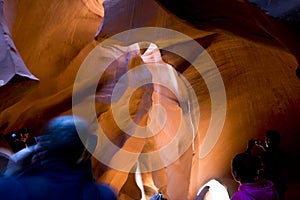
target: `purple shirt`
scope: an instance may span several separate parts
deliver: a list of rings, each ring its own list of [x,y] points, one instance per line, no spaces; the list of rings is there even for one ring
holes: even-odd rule
[[[272,182],[267,180],[260,180],[260,181],[252,183],[244,183],[240,185],[238,190],[233,196],[231,199],[232,200],[278,200],[279,198],[277,193]]]

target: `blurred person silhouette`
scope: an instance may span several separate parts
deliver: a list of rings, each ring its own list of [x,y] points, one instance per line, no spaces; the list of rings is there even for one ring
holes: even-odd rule
[[[25,142],[21,140],[20,134],[17,132],[15,133],[7,134],[6,138],[7,138],[14,153],[15,153],[25,148],[26,148],[26,144]]]
[[[278,192],[281,200],[283,200],[287,187],[284,176],[285,162],[285,157],[283,152],[280,146],[280,133],[276,130],[267,130],[265,134],[265,152],[263,155],[262,159],[265,167],[264,168],[263,178],[270,180],[274,183],[274,185]]]
[[[7,134],[4,136],[12,149],[13,152],[15,153],[29,146],[36,144],[35,138],[34,137],[30,138],[30,131],[26,128],[20,128],[18,131]]]
[[[0,177],[4,176],[5,171],[6,171],[9,160],[9,156],[6,154],[2,152],[0,152]]]
[[[248,140],[248,144],[247,148],[245,152],[254,156],[261,157],[262,157],[265,151],[264,143],[260,140],[254,138],[250,138],[252,139]]]
[[[5,172],[7,168],[8,162],[10,158],[10,156],[12,153],[10,148],[9,147],[8,149],[9,145],[3,134],[0,134],[0,144],[1,142],[0,151],[0,177],[3,177]]]
[[[259,169],[261,168],[261,163],[258,157],[252,155],[248,153],[243,152],[243,153],[238,154],[233,158],[232,163],[232,174],[234,178],[240,185],[237,192],[230,198],[233,200],[279,200],[278,194],[272,182],[268,180],[260,179],[258,176]]]
[[[261,175],[264,174],[264,170],[265,166],[263,160],[264,154],[265,156],[265,149],[264,142],[258,139],[252,138],[248,140],[247,150],[244,152],[253,156],[255,156],[260,160],[261,164],[261,168],[259,170],[259,176],[263,176]]]
[[[29,136],[29,130],[26,128],[20,128],[18,132],[20,136],[20,140],[26,144],[28,142]]]
[[[89,129],[89,124],[82,118],[75,116],[68,115],[58,117],[51,120],[42,131],[43,135],[38,137],[36,145],[25,148],[11,156],[5,174],[6,177],[0,179],[0,187],[1,199],[7,200],[12,199],[25,200],[48,200],[66,199],[94,200],[92,199],[116,200],[117,198],[112,189],[105,185],[100,185],[95,183],[92,172],[90,154],[85,147],[85,144],[90,143],[95,145],[96,136],[91,133]],[[78,132],[85,133],[84,137],[79,137]]]

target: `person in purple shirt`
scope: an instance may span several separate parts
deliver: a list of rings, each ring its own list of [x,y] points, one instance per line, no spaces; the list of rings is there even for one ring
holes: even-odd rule
[[[81,118],[69,115],[58,117],[51,120],[43,131],[45,133],[37,139],[37,144],[26,148],[12,155],[5,172],[5,177],[0,178],[0,198],[4,200],[16,199],[21,200],[70,200],[116,200],[117,198],[114,192],[109,186],[105,185],[96,184],[93,177],[91,163],[90,155],[84,144],[90,139],[96,139],[93,134],[90,134],[87,122]],[[79,137],[78,131],[87,133],[84,137]]]
[[[279,197],[273,183],[270,181],[258,178],[258,174],[260,167],[261,169],[261,164],[260,160],[256,157],[248,153],[240,153],[235,156],[232,161],[232,174],[235,180],[240,184],[238,190],[231,198],[231,200],[279,200]]]

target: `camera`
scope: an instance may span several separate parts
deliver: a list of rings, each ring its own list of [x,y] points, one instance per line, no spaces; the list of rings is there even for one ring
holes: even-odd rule
[[[254,144],[258,145],[262,145],[262,141],[258,140],[256,140],[255,139]]]

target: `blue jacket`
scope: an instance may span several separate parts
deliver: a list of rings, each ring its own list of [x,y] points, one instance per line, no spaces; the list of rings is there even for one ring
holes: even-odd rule
[[[44,161],[33,165],[17,176],[8,178],[0,178],[0,199],[3,200],[101,200],[116,200],[117,198],[113,191],[108,186],[95,184],[92,173],[90,162],[77,166],[69,162],[63,160],[53,159],[52,160]]]

